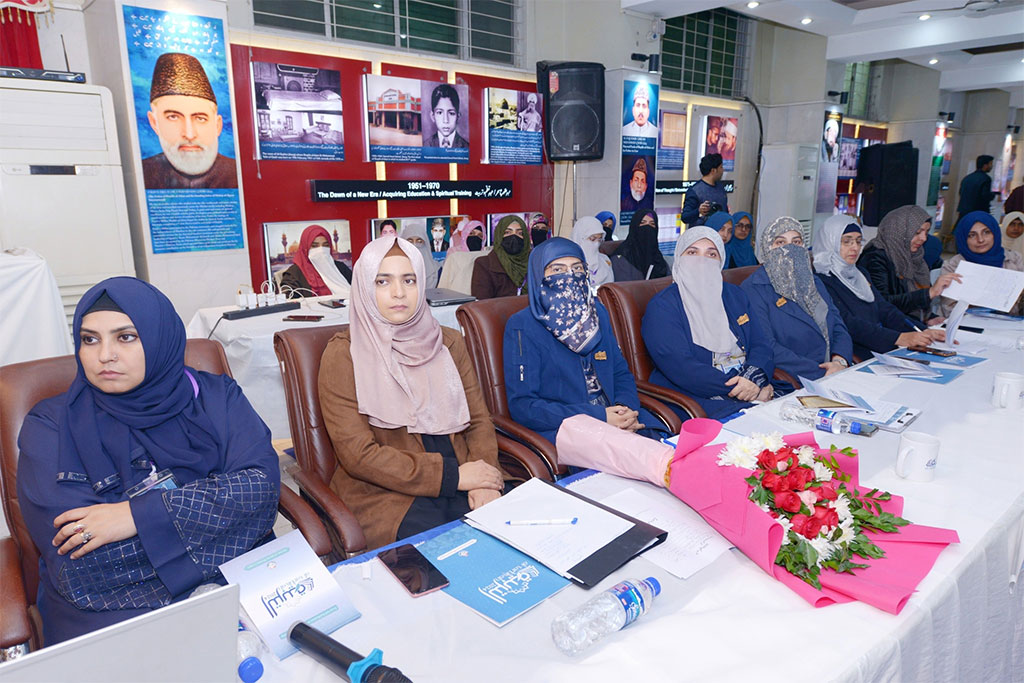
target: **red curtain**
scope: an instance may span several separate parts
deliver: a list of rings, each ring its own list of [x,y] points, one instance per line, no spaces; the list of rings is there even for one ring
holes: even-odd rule
[[[11,8],[0,9],[2,20],[0,24],[0,66],[42,69],[43,65],[39,48],[39,43],[37,31],[37,20],[33,13]]]

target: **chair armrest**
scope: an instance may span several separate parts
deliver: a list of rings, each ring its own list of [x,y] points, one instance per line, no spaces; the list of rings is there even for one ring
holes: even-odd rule
[[[330,557],[333,551],[332,543],[326,529],[313,508],[296,493],[285,484],[281,483],[278,511],[297,528],[318,557]]]
[[[535,432],[515,422],[506,416],[492,414],[491,418],[497,431],[528,447],[544,461],[549,471],[556,477],[567,473],[567,468],[558,464],[555,446]]]
[[[802,389],[802,384],[795,378],[787,372],[779,368],[775,368],[773,375],[773,379],[783,381],[789,383],[796,390]]]
[[[692,398],[684,394],[652,383],[647,381],[637,380],[637,386],[638,392],[645,394],[665,403],[677,405],[690,415],[690,417],[699,418],[707,417],[706,413],[700,405]]]
[[[0,539],[0,616],[0,650],[25,644],[31,640],[32,632],[22,574],[19,549],[14,539],[8,536]]]
[[[664,403],[647,394],[638,394],[641,406],[648,410],[661,420],[663,424],[671,433],[675,435],[680,433],[682,422],[676,413]]]
[[[325,522],[327,530],[340,554],[350,557],[366,551],[366,543],[362,528],[354,515],[332,489],[319,480],[319,478],[296,466],[289,470],[303,497]]]
[[[521,474],[525,474],[524,479],[533,478],[540,478],[552,482],[552,476],[545,462],[528,447],[517,441],[502,434],[497,434],[499,457],[504,471],[517,477]]]

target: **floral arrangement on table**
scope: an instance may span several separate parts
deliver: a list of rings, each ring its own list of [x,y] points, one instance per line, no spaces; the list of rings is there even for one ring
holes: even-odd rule
[[[825,456],[808,444],[795,448],[788,446],[779,432],[735,438],[717,457],[717,465],[739,467],[754,470],[744,481],[752,487],[749,499],[782,526],[785,532],[775,563],[820,590],[819,572],[824,568],[840,572],[850,572],[870,566],[854,558],[879,559],[886,553],[863,532],[867,530],[891,533],[910,524],[908,520],[882,509],[882,503],[891,501],[891,494],[874,489],[864,492],[848,485],[852,478],[842,470],[837,456],[856,457],[856,451],[850,448],[838,449],[833,445]]]

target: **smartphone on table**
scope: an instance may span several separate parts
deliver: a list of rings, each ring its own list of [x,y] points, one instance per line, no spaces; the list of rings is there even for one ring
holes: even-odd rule
[[[941,357],[950,357],[958,355],[956,351],[939,349],[933,347],[917,346],[910,346],[909,350],[916,352],[933,355]]]
[[[301,315],[295,314],[286,316],[282,319],[285,321],[316,322],[323,320],[324,316],[322,315],[307,314]]]
[[[380,552],[378,557],[391,574],[398,580],[412,597],[418,597],[432,592],[449,585],[449,581],[417,548],[410,544],[405,544]]]

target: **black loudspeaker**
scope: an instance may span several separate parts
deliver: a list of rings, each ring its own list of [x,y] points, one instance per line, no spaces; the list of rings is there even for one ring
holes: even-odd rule
[[[543,98],[544,130],[544,144],[549,160],[596,160],[603,158],[605,125],[604,116],[605,99],[604,76],[605,69],[602,64],[583,62],[543,62],[537,62],[537,86]]]
[[[871,145],[861,149],[858,162],[855,190],[863,193],[862,219],[865,225],[877,226],[887,213],[898,207],[916,203],[918,163],[918,151],[909,140],[900,143]]]

